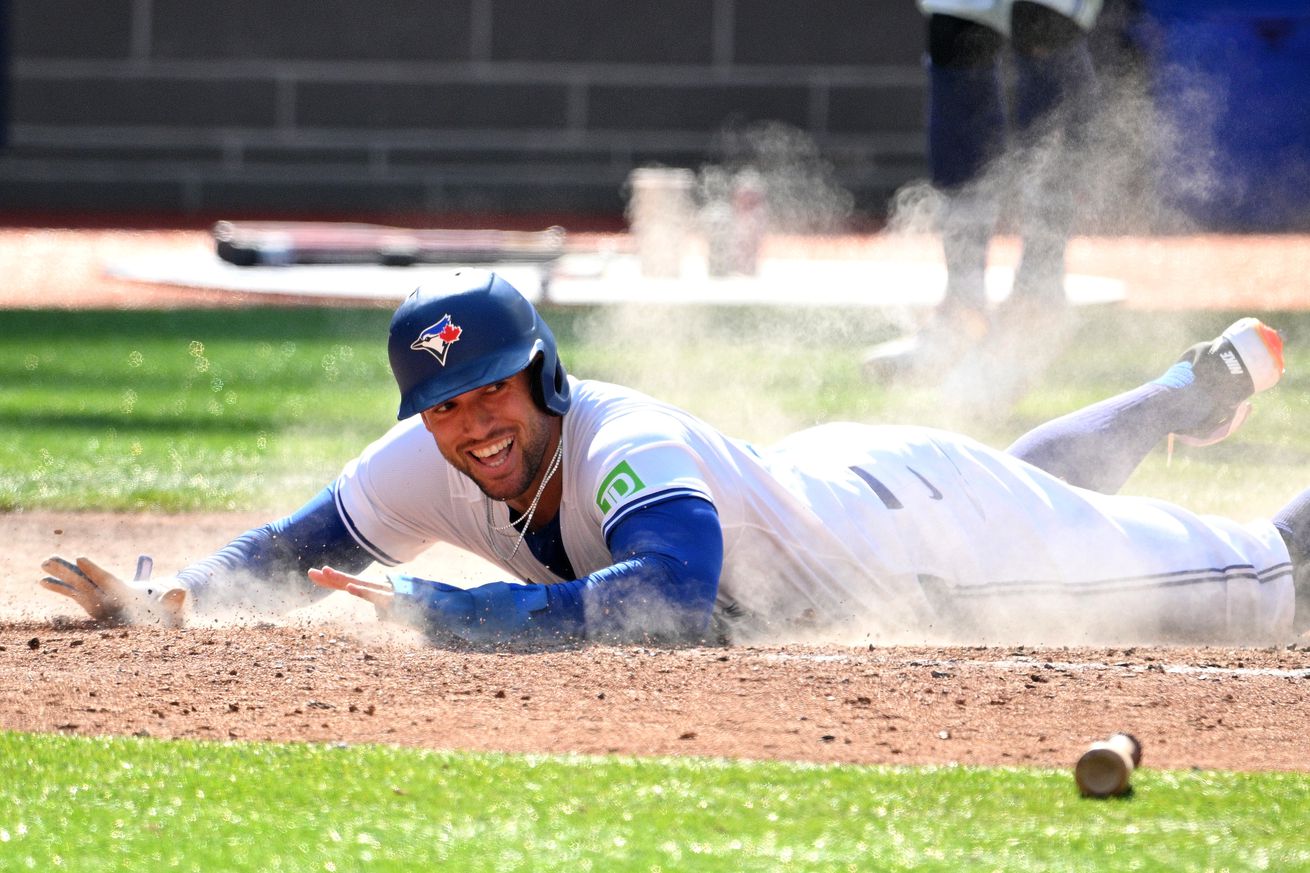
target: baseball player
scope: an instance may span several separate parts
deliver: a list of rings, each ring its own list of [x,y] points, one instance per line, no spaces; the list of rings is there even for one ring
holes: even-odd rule
[[[437,638],[492,643],[550,640],[784,641],[798,639],[922,640],[947,633],[1130,639],[1264,640],[1287,633],[1293,620],[1293,556],[1310,554],[1310,500],[1304,496],[1272,522],[1242,525],[1149,499],[1106,494],[1150,447],[1171,431],[1199,443],[1221,439],[1241,423],[1250,395],[1275,385],[1282,373],[1281,339],[1256,319],[1241,319],[1215,340],[1192,347],[1162,378],[1035,430],[1005,454],[953,433],[921,427],[830,424],[804,430],[767,449],[728,437],[684,411],[624,387],[567,376],[550,330],[530,303],[495,273],[464,270],[446,284],[418,289],[400,305],[391,322],[388,354],[400,394],[399,423],[347,464],[337,479],[295,514],[253,530],[170,580],[125,582],[87,559],[48,559],[43,586],[71,597],[97,618],[154,616],[177,621],[185,600],[202,607],[258,580],[276,580],[285,590],[344,590],[374,602],[383,617],[415,624]],[[353,576],[371,563],[407,563],[436,542],[452,543],[497,565],[511,578],[467,589],[403,575],[376,583]]]
[[[919,0],[919,8],[927,16],[926,65],[929,80],[928,153],[931,182],[943,198],[940,229],[947,276],[945,296],[933,318],[918,335],[878,345],[865,358],[865,372],[874,379],[940,375],[999,330],[1026,330],[1025,322],[1040,320],[1043,332],[1050,337],[1063,324],[1065,251],[1072,225],[1077,171],[1076,147],[1084,140],[1098,86],[1086,38],[1101,12],[1102,0]],[[1013,172],[1019,193],[1022,252],[1011,294],[995,317],[987,309],[984,280],[988,249],[1000,215],[1004,172]],[[1007,44],[1013,75],[1012,101],[1002,83],[1002,54]],[[1003,172],[997,164],[1003,156],[1013,165]]]

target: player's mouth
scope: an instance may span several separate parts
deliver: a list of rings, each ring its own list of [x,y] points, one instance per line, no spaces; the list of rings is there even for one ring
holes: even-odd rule
[[[471,456],[478,465],[486,468],[495,469],[501,467],[508,462],[514,441],[513,437],[507,437],[493,443],[473,449],[469,449],[467,454]]]

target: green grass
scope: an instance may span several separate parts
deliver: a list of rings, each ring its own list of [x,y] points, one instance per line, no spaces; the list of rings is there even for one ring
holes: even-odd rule
[[[305,309],[174,312],[79,312],[11,311],[0,313],[0,509],[292,509],[332,478],[346,461],[392,424],[396,399],[383,348],[390,314],[380,309]],[[730,434],[765,442],[812,423],[835,419],[920,423],[962,430],[1001,447],[1036,423],[1158,375],[1193,339],[1214,334],[1234,317],[1229,313],[1146,315],[1108,310],[1090,315],[1076,342],[1018,407],[981,420],[964,417],[930,392],[870,386],[858,373],[861,350],[895,329],[881,314],[862,310],[615,307],[547,310],[573,374],[630,384],[695,411]],[[1129,490],[1172,499],[1196,509],[1245,517],[1270,513],[1301,484],[1310,484],[1310,393],[1301,338],[1310,337],[1310,315],[1277,313],[1266,316],[1289,334],[1289,376],[1284,386],[1259,400],[1257,413],[1235,440],[1207,450],[1180,450],[1168,467],[1161,448],[1144,464]]]
[[[1305,840],[1310,779],[1306,774],[1139,771],[1132,796],[1106,801],[1079,798],[1067,771],[957,767],[902,768],[813,765],[709,759],[554,758],[436,752],[377,746],[230,744],[0,734],[0,759],[10,762],[0,790],[0,870],[449,870],[472,871],[622,870],[771,871],[808,870],[1290,870],[1310,868],[1310,844]]]
[[[302,499],[333,476],[343,462],[392,423],[394,401],[384,344],[389,314],[378,310],[305,309],[216,312],[3,312],[0,321],[0,508],[217,509],[284,503],[289,492]]]

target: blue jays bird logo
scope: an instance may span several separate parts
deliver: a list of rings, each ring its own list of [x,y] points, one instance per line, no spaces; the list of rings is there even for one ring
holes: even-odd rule
[[[450,316],[446,313],[439,321],[424,329],[410,347],[414,350],[423,350],[429,352],[443,367],[450,345],[459,339],[462,333],[462,328],[454,324]]]

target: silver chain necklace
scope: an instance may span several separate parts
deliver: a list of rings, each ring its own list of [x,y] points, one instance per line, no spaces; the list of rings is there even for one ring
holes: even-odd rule
[[[523,543],[538,505],[548,484],[561,465],[563,452],[563,438],[561,433],[557,448],[549,467],[538,488],[534,497],[527,510],[519,519],[522,523],[522,528],[518,528],[518,522],[512,520],[504,525],[496,525],[492,517],[491,500],[484,494],[484,510],[487,527],[495,534],[506,537],[516,537],[515,544],[508,555],[502,554],[496,536],[490,537],[493,550],[500,559],[507,562],[512,560]]]

